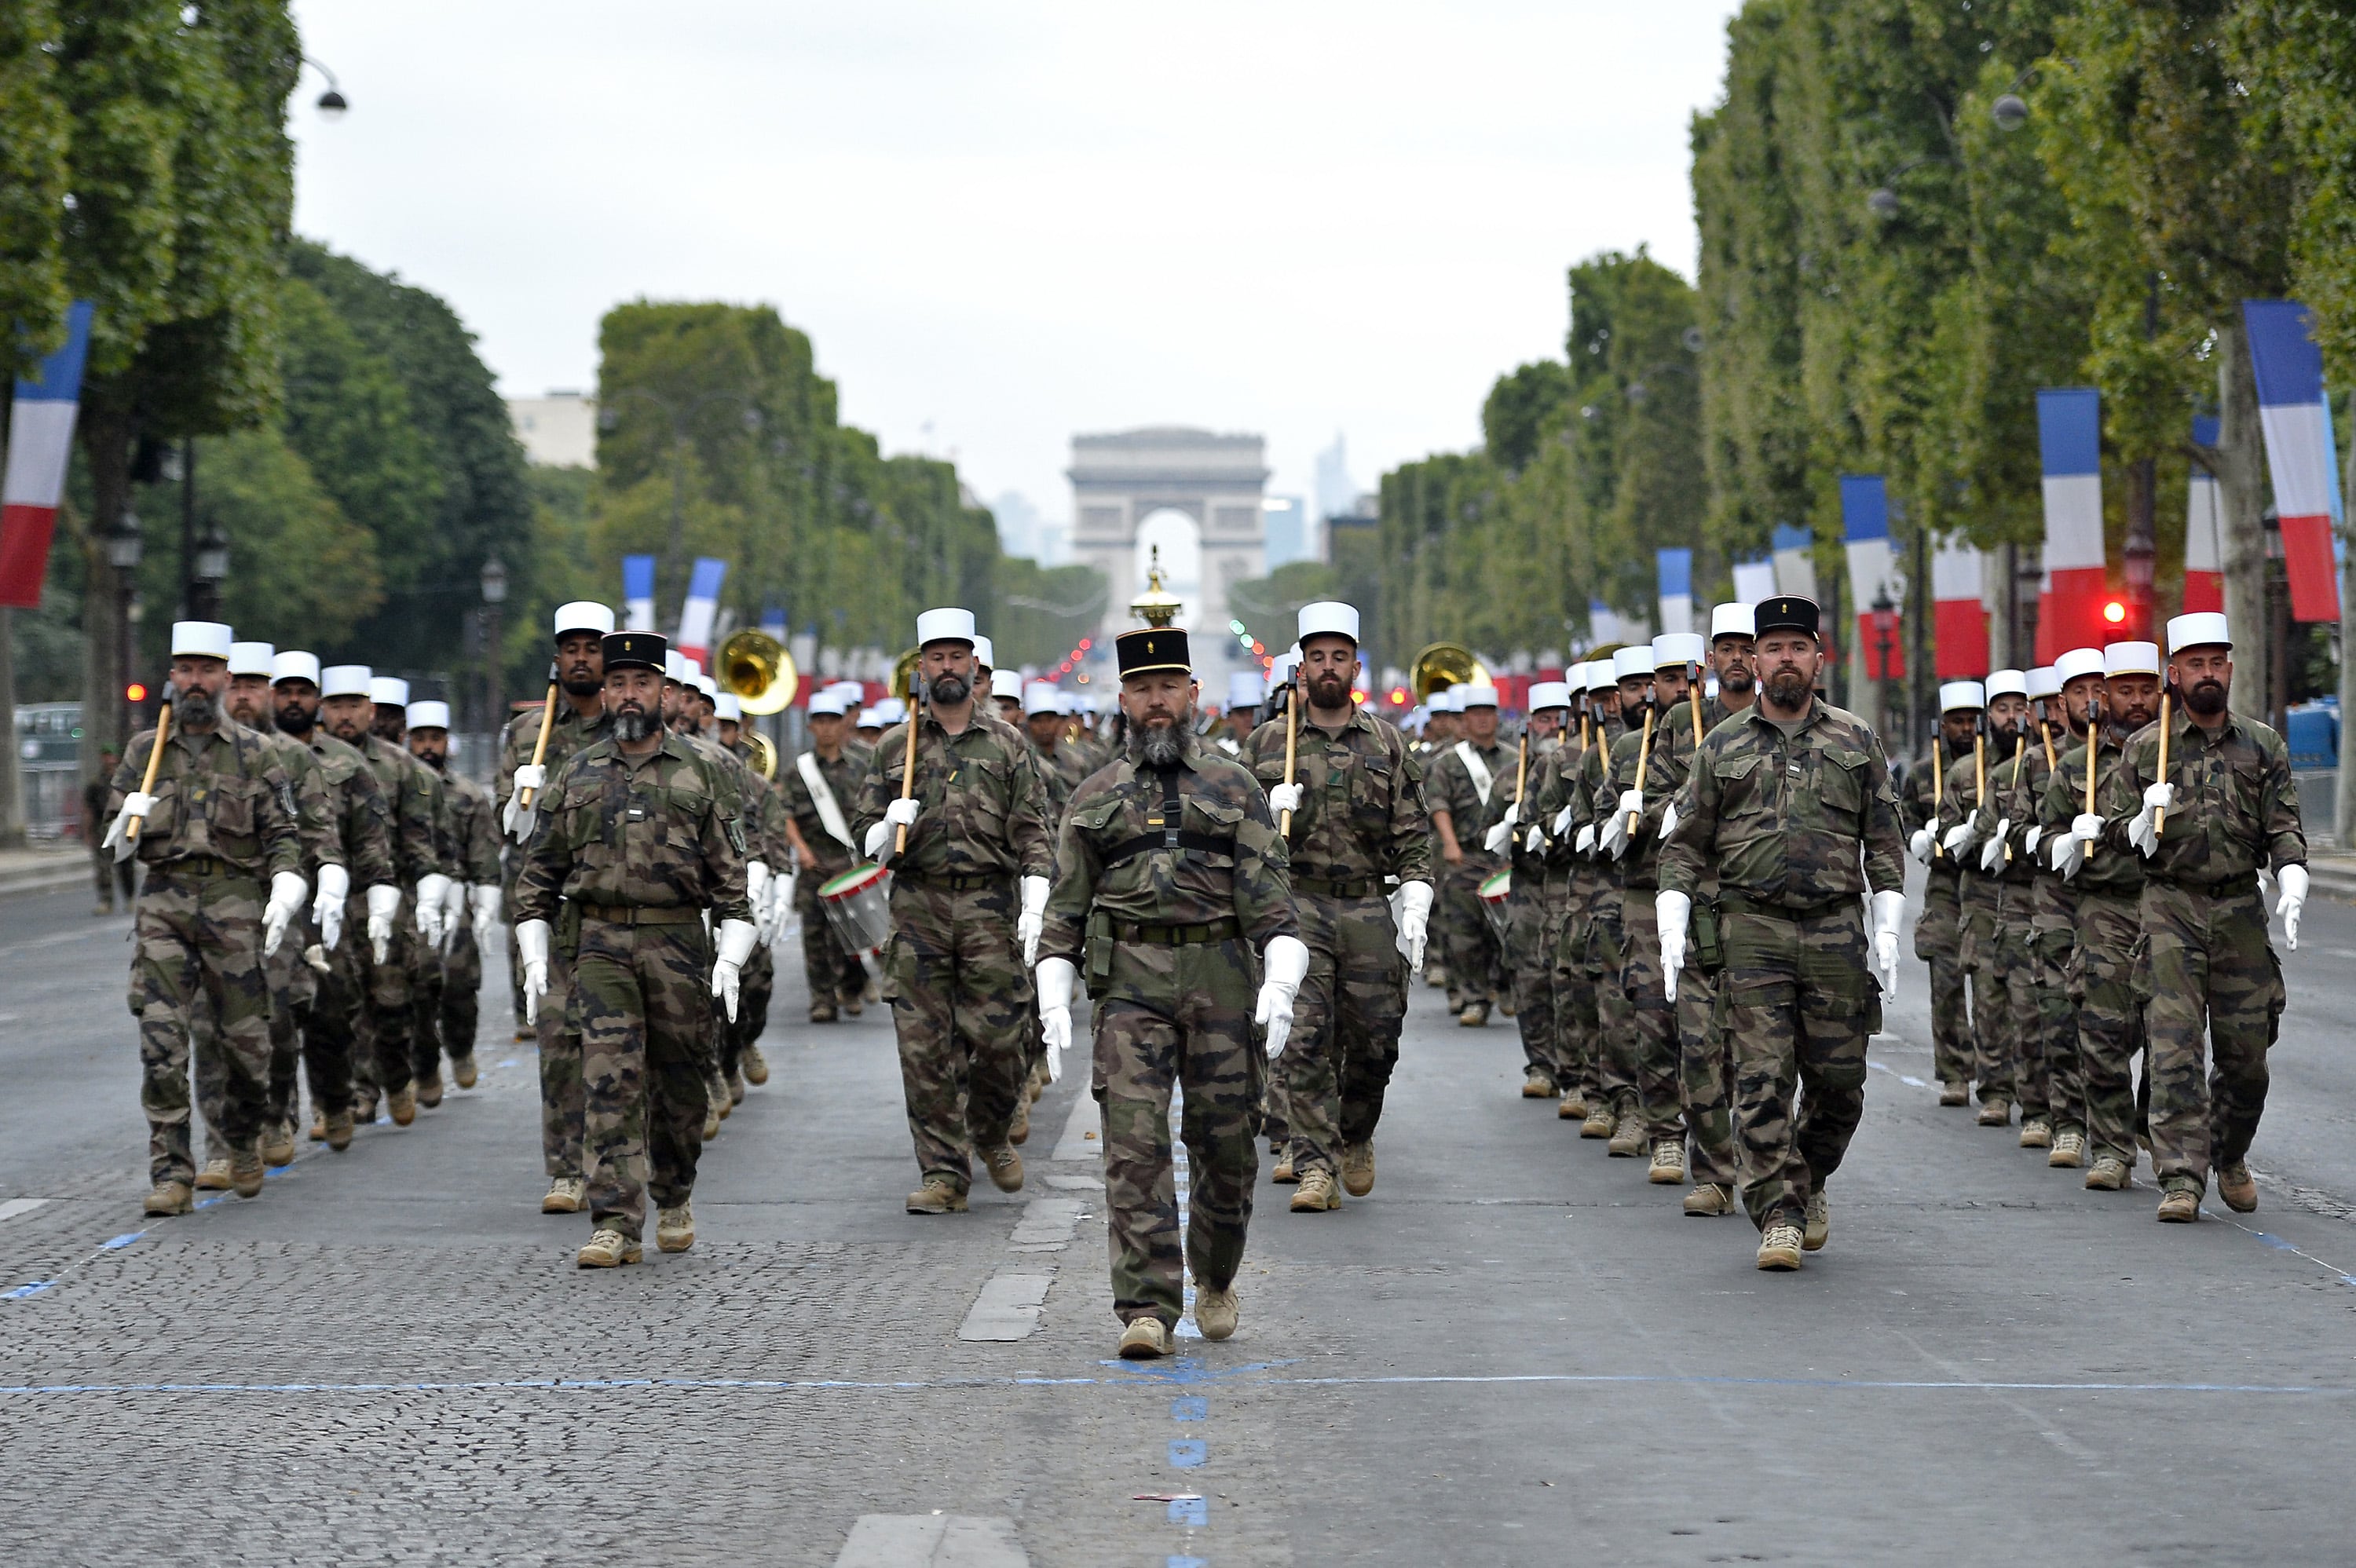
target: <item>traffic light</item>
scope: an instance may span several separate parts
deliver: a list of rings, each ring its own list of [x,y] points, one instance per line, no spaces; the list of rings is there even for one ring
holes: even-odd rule
[[[148,688],[142,683],[134,681],[127,684],[125,688],[125,698],[128,702],[135,704],[143,702],[148,699]]]
[[[2104,620],[2111,626],[2124,625],[2127,616],[2127,608],[2123,600],[2112,599],[2104,604],[2102,613]]]

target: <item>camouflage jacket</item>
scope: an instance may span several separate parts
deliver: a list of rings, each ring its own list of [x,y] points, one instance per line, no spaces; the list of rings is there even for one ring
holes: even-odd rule
[[[2297,792],[2285,743],[2271,727],[2231,711],[2213,740],[2181,709],[2171,713],[2168,777],[2176,801],[2165,816],[2158,852],[2144,863],[2147,876],[2208,887],[2249,879],[2257,870],[2307,862]],[[2158,724],[2141,728],[2125,742],[2123,763],[2097,795],[2106,821],[2104,848],[2142,857],[2128,842],[2126,829],[2141,812],[2145,789],[2158,780]]]
[[[302,872],[303,850],[296,785],[263,735],[223,717],[212,731],[199,734],[175,726],[166,741],[152,792],[155,801],[136,838],[136,859],[153,868],[201,857],[218,859],[245,875],[265,880],[281,871]],[[105,813],[109,827],[128,795],[140,789],[155,736],[151,729],[134,737],[113,775]]]
[[[538,705],[516,713],[503,733],[499,765],[492,781],[492,791],[498,811],[494,816],[502,819],[513,790],[513,773],[530,763],[539,735],[542,709]],[[565,762],[585,745],[610,733],[610,722],[602,712],[594,720],[584,720],[560,690],[542,764],[551,781]]]
[[[2047,839],[2040,842],[2040,858],[2051,866],[2050,851],[2045,846],[2087,810],[2087,745],[2082,741],[2062,755],[2049,779],[2040,806],[2040,822],[2047,829]],[[2115,897],[2138,897],[2146,879],[2144,857],[2133,851],[2121,852],[2106,845],[2089,846],[2079,869],[2067,885],[2082,893],[2089,891]],[[2101,793],[2115,774],[2125,752],[2108,724],[2100,730],[2096,805],[2099,812]]]
[[[304,871],[313,877],[321,864],[347,864],[326,775],[309,748],[298,739],[273,730],[254,730],[273,751],[295,787],[297,833],[303,848]]]
[[[1428,773],[1424,788],[1430,814],[1449,813],[1452,834],[1468,859],[1488,859],[1483,846],[1487,830],[1501,819],[1513,793],[1516,754],[1500,742],[1483,751],[1467,741],[1463,744],[1474,751],[1493,779],[1484,803],[1463,757],[1453,744],[1439,753]]]
[[[374,773],[359,749],[333,736],[322,725],[313,729],[307,749],[318,764],[331,800],[331,807],[349,874],[351,893],[357,898],[366,887],[393,884],[395,877],[391,832],[391,812]]]
[[[1059,827],[1064,811],[1076,787],[1102,764],[1091,765],[1079,744],[1061,739],[1053,752],[1033,744],[1033,758],[1046,790],[1051,825]]]
[[[1590,793],[1601,784],[1603,756],[1624,731],[1615,713],[1574,731],[1571,739],[1551,754],[1542,783],[1533,789],[1537,819],[1543,822],[1551,840],[1546,856],[1549,866],[1560,869],[1591,869],[1592,861],[1573,852],[1580,827],[1595,823]],[[1565,805],[1573,807],[1567,831],[1556,835],[1554,824]]]
[[[373,775],[387,806],[395,880],[405,888],[412,888],[419,879],[432,872],[449,873],[442,855],[443,824],[438,776],[400,747],[369,733],[357,748]]]
[[[611,737],[594,741],[573,756],[548,785],[548,797],[516,887],[514,919],[554,921],[559,898],[584,908],[709,910],[716,920],[749,921],[744,832],[733,813],[734,790],[715,763],[680,735],[667,734],[654,753],[627,757]]]
[[[1644,757],[1642,722],[1613,743],[1611,753],[1612,779],[1597,803],[1599,818],[1605,809],[1617,809],[1618,797],[1635,787],[1639,763],[1644,764],[1644,809],[1617,868],[1622,883],[1630,888],[1651,889],[1657,886],[1661,827],[1671,802],[1677,802],[1680,816],[1690,808],[1683,800],[1695,747],[1692,702],[1687,698],[1659,711],[1655,720],[1649,758]],[[1705,869],[1703,893],[1715,891],[1714,867]]]
[[[1189,734],[1178,767],[1166,773],[1141,770],[1126,756],[1097,772],[1076,791],[1065,817],[1039,954],[1082,963],[1091,915],[1101,914],[1119,925],[1184,926],[1232,920],[1255,951],[1277,934],[1298,935],[1285,844],[1277,833],[1259,784],[1248,769]]]
[[[1294,876],[1336,883],[1381,883],[1383,880],[1431,881],[1433,852],[1419,766],[1409,754],[1399,731],[1360,706],[1339,731],[1331,733],[1304,720],[1295,741],[1295,782],[1301,787],[1302,804],[1292,818],[1287,856]],[[1265,791],[1284,782],[1286,736],[1281,722],[1259,725],[1248,739],[1241,761]]]
[[[2018,886],[2033,882],[2037,873],[2037,859],[2027,847],[2028,830],[2039,827],[2038,811],[2051,774],[2041,737],[2032,730],[2005,744],[2001,760],[1990,759],[1987,800],[1974,817],[1984,847],[2001,825],[2006,827],[2006,846],[1992,874],[2004,883]]]
[[[1901,827],[1910,835],[1924,827],[1933,825],[1944,803],[1943,776],[1938,790],[1933,788],[1937,771],[1949,765],[1943,742],[1933,741],[1933,749],[1915,757],[1908,765],[1898,795],[1901,815]]]
[[[834,799],[846,831],[852,832],[854,843],[846,847],[826,828],[817,807],[815,796],[800,770],[799,757],[780,768],[776,795],[781,816],[789,816],[818,862],[817,874],[829,877],[849,868],[858,857],[857,833],[851,826],[858,792],[867,766],[866,759],[846,745],[831,762],[811,751],[818,772]]]
[[[978,716],[953,737],[927,712],[919,719],[915,794],[921,812],[909,832],[907,847],[891,861],[896,875],[919,877],[1051,875],[1054,857],[1044,784],[1029,759],[1027,741],[1013,739],[1002,721]],[[851,813],[853,837],[861,841],[899,794],[908,730],[905,722],[889,730],[876,747]]]
[[[1980,777],[1981,761],[1970,755],[1964,755],[1949,764],[1941,793],[1941,805],[1933,826],[1935,839],[1943,843],[1951,828],[1977,815],[1983,795],[1993,793],[1995,769],[1999,765],[1991,758],[1987,764],[1991,778],[1985,787]],[[1982,845],[1976,844],[1959,858],[1951,857],[1942,847],[1933,864],[1952,865],[1956,875],[1958,896],[1965,903],[1992,907],[2002,880],[1981,868]]]
[[[487,789],[463,774],[443,773],[449,808],[449,853],[457,879],[472,883],[497,883],[500,873],[500,839],[497,808]]]
[[[1682,818],[1659,860],[1659,886],[1691,895],[1702,889],[1704,867],[1717,861],[1720,896],[1789,908],[1813,908],[1863,892],[1901,890],[1903,845],[1888,767],[1878,738],[1861,718],[1817,699],[1793,737],[1755,709],[1706,736],[1695,760],[1690,816]]]
[[[1523,795],[1528,796],[1527,805],[1516,814],[1516,823],[1509,841],[1509,858],[1516,888],[1531,892],[1549,869],[1550,823],[1539,820],[1537,803],[1552,758],[1564,749],[1560,735],[1532,741],[1525,776],[1517,787],[1510,792],[1517,802]],[[1547,847],[1533,851],[1529,847],[1529,827],[1535,824],[1545,829],[1540,840]]]

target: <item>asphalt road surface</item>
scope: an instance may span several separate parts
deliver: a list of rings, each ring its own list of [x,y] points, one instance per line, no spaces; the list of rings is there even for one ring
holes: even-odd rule
[[[512,1041],[502,976],[487,987],[483,1083],[403,1131],[380,1123],[340,1157],[312,1145],[256,1199],[148,1222],[124,931],[66,894],[0,902],[0,1507],[10,1560],[27,1563],[373,1562],[1074,1565],[2093,1562],[2127,1565],[2346,1562],[2355,1511],[2342,1471],[2356,1440],[2356,910],[2319,900],[2308,913],[2259,1147],[2260,1212],[2161,1228],[2147,1163],[2134,1192],[2104,1195],[1934,1099],[1918,965],[1875,1046],[1865,1125],[1832,1189],[1833,1241],[1796,1275],[1757,1274],[1747,1221],[1700,1220],[1518,1090],[1514,1026],[1459,1029],[1419,985],[1370,1198],[1295,1217],[1263,1173],[1235,1339],[1143,1368],[1115,1361],[1092,1111],[1073,1073],[1039,1107],[1023,1195],[980,1189],[968,1216],[910,1218],[900,1200],[915,1183],[887,1018],[807,1028],[792,961],[765,1043],[775,1070],[705,1152],[693,1252],[607,1273],[573,1267],[586,1219],[541,1216],[534,1057]]]

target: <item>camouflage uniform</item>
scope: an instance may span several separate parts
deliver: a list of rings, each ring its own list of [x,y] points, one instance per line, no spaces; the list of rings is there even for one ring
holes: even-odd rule
[[[1691,961],[1680,973],[1676,1004],[1679,1090],[1688,1143],[1687,1177],[1692,1185],[1715,1184],[1733,1190],[1739,1180],[1739,1157],[1732,1129],[1736,1073],[1730,1038],[1717,1002],[1724,962],[1717,911],[1718,877],[1715,864],[1704,866],[1688,927]],[[1677,704],[1666,717],[1667,736],[1655,741],[1655,767],[1668,766],[1680,816],[1692,811],[1690,780],[1695,744],[1691,702]],[[1738,712],[1716,698],[1704,698],[1702,720],[1704,736]]]
[[[1867,1040],[1881,1021],[1860,894],[1902,888],[1902,848],[1895,801],[1879,740],[1861,719],[1817,699],[1790,738],[1756,709],[1706,736],[1694,766],[1689,816],[1682,817],[1659,862],[1660,887],[1693,895],[1702,889],[1704,867],[1716,862],[1725,965],[1719,998],[1737,1063],[1735,1125],[1746,1208],[1757,1226],[1802,1223],[1807,1199],[1837,1170],[1863,1111]],[[1805,1091],[1794,1117],[1794,1088]]]
[[[1666,997],[1655,901],[1658,889],[1659,832],[1667,807],[1689,769],[1690,739],[1685,758],[1670,754],[1675,731],[1665,717],[1656,720],[1644,783],[1644,808],[1622,855],[1608,866],[1621,891],[1622,963],[1618,970],[1604,976],[1606,987],[1616,992],[1616,1022],[1624,1034],[1616,1052],[1633,1076],[1634,1099],[1622,1106],[1640,1116],[1648,1146],[1668,1141],[1682,1145],[1685,1137],[1677,1017]],[[1611,784],[1596,797],[1599,822],[1635,784],[1645,739],[1640,728],[1623,735],[1612,745]],[[1685,730],[1691,731],[1690,707],[1682,701],[1671,711],[1686,713]]]
[[[1151,1315],[1174,1327],[1182,1314],[1183,1282],[1170,1126],[1172,1087],[1182,1086],[1191,1185],[1184,1261],[1200,1287],[1226,1288],[1243,1257],[1257,1170],[1255,1125],[1265,1061],[1253,1019],[1263,948],[1276,935],[1299,935],[1288,882],[1287,855],[1253,773],[1187,735],[1179,767],[1159,774],[1123,758],[1095,773],[1074,795],[1063,827],[1039,955],[1066,958],[1077,967],[1094,1001],[1094,1074],[1104,1112],[1106,1193],[1116,1315],[1125,1323]],[[1389,737],[1353,728],[1347,748],[1364,759],[1369,741],[1390,755]]]
[[[1545,851],[1527,848],[1528,828],[1536,823],[1537,795],[1546,774],[1547,758],[1561,747],[1558,738],[1550,737],[1532,743],[1525,775],[1508,793],[1509,801],[1529,796],[1510,837],[1507,860],[1511,870],[1506,912],[1505,965],[1527,1070],[1552,1084],[1558,1084],[1558,1029],[1552,1004],[1552,959],[1548,945],[1547,873]]]
[[[826,829],[798,760],[780,772],[779,795],[783,811],[789,815],[818,864],[798,873],[795,890],[795,906],[799,916],[807,987],[812,1009],[831,1008],[839,1002],[855,1002],[862,993],[867,976],[859,958],[845,949],[824,912],[818,891],[827,881],[851,869],[856,859],[855,845],[844,845]],[[810,752],[815,767],[835,800],[847,832],[869,758],[847,746],[831,762]]]
[[[551,1179],[582,1179],[584,1098],[581,1036],[570,1015],[571,955],[552,945],[548,966],[548,989],[540,1001],[536,1026],[544,1168]],[[612,731],[605,715],[586,720],[561,696],[541,763],[552,784],[571,757]],[[499,772],[493,782],[498,820],[503,824],[516,770],[530,763],[539,735],[542,711],[535,708],[519,713],[506,730]],[[513,937],[515,888],[527,855],[519,846],[507,857],[510,973],[519,988],[521,965]],[[545,788],[534,799],[542,818],[551,805]],[[521,1020],[527,1012],[518,990],[515,1017]]]
[[[1385,883],[1431,880],[1432,869],[1421,773],[1398,731],[1365,708],[1355,708],[1345,725],[1332,732],[1304,720],[1297,734],[1295,777],[1303,799],[1292,820],[1287,859],[1300,935],[1310,950],[1310,967],[1296,998],[1289,1043],[1269,1073],[1283,1080],[1294,1169],[1338,1171],[1342,1146],[1371,1142],[1398,1055],[1408,981]],[[1265,789],[1284,782],[1286,737],[1281,724],[1262,724],[1247,741],[1243,761]]]
[[[1580,753],[1575,741],[1559,740],[1533,760],[1526,790],[1530,801],[1516,835],[1513,871],[1514,912],[1519,920],[1525,900],[1536,924],[1529,943],[1530,968],[1527,989],[1517,989],[1517,1024],[1522,1029],[1526,1068],[1541,1072],[1566,1098],[1577,1093],[1580,1070],[1571,1042],[1568,992],[1560,966],[1564,921],[1568,912],[1570,869],[1567,848],[1554,841],[1552,820],[1560,808],[1558,784],[1564,765],[1575,762]],[[1527,847],[1527,829],[1534,825],[1544,832],[1545,848],[1534,853]]]
[[[1051,824],[1060,825],[1062,815],[1077,786],[1104,763],[1091,763],[1083,747],[1074,743],[1059,743],[1052,752],[1032,743],[1034,763],[1039,768],[1047,791]]]
[[[443,957],[439,1002],[433,1036],[454,1061],[473,1054],[478,1028],[482,960],[473,929],[470,895]],[[456,773],[444,774],[450,809],[450,846],[459,881],[468,884],[496,884],[501,878],[498,814],[490,793],[473,780]],[[420,1055],[423,1059],[428,1040],[421,1040]]]
[[[395,883],[391,815],[375,774],[359,749],[329,734],[323,726],[313,728],[306,749],[318,765],[329,798],[350,886],[337,946],[327,955],[330,968],[318,978],[315,996],[303,1029],[303,1059],[314,1108],[323,1115],[351,1111],[361,1011],[371,960],[366,933],[365,891],[368,887]]]
[[[785,834],[786,807],[777,782],[764,777],[752,763],[750,745],[741,741],[728,752],[734,757],[748,785],[745,816],[748,847],[777,877],[788,874],[795,863],[790,844]],[[745,1047],[756,1044],[765,1032],[775,987],[776,967],[771,944],[758,942],[741,970],[739,1016],[732,1024],[720,1015],[723,1041],[722,1065],[723,1073],[734,1084]]]
[[[2094,846],[2067,886],[2073,937],[2064,1004],[2071,1003],[2089,1164],[2107,1155],[2132,1169],[2138,1157],[2133,1061],[2147,1048],[2136,973],[2141,954],[2140,907],[2145,881],[2145,859],[2136,851]],[[2087,746],[2082,743],[2062,756],[2047,787],[2040,816],[2049,840],[2065,831],[2086,805]],[[2114,732],[2104,724],[2099,741],[2097,802],[2116,771],[2123,753]]]
[[[402,893],[386,962],[377,963],[365,939],[365,903],[356,887],[346,930],[360,937],[358,955],[362,965],[361,1004],[353,1066],[356,1089],[363,1104],[372,1104],[377,1093],[391,1095],[408,1088],[413,1081],[416,989],[412,982],[423,940],[415,929],[415,888],[422,876],[450,869],[444,857],[438,778],[401,746],[369,733],[358,747],[391,813],[394,880]]]
[[[1966,977],[1959,957],[1963,933],[1958,869],[1942,848],[1933,854],[1927,869],[1922,910],[1916,922],[1913,941],[1915,955],[1928,966],[1934,1077],[1942,1083],[1970,1083],[1976,1065],[1966,998]],[[1927,826],[1936,834],[1943,800],[1933,801],[1933,781],[1944,748],[1935,740],[1933,748],[1908,768],[1900,796],[1902,826],[1909,835]]]
[[[1005,1145],[1029,1051],[1032,990],[1016,935],[1018,877],[1049,875],[1053,869],[1044,788],[1023,742],[1004,723],[977,712],[962,731],[950,736],[927,711],[919,720],[915,796],[921,807],[904,850],[893,856],[891,901],[894,931],[884,955],[884,997],[893,1008],[909,1126],[920,1171],[963,1194],[969,1185],[972,1155]],[[904,723],[891,728],[877,745],[851,812],[852,834],[861,841],[899,794],[907,738]]]
[[[1986,874],[1997,883],[1999,899],[1995,926],[1996,972],[2004,1031],[2009,1040],[2017,1101],[2023,1123],[2051,1120],[2051,1091],[2037,983],[2040,965],[2034,933],[2036,859],[2026,850],[2026,833],[2037,825],[2037,807],[2051,773],[2040,744],[2033,735],[2021,734],[2004,749],[2011,754],[1989,761],[1988,799],[1975,816],[1980,837],[1969,855],[1975,865],[2002,822],[2011,825],[1995,868]]]
[[[1594,822],[1590,784],[1601,777],[1601,756],[1624,730],[1614,714],[1586,729],[1595,739],[1590,745],[1562,748],[1537,805],[1550,836],[1563,805],[1572,805],[1574,814],[1567,830],[1550,842],[1547,856],[1563,887],[1554,971],[1554,1004],[1560,1059],[1575,1078],[1578,1096],[1590,1105],[1605,1103],[1608,1074],[1603,1051],[1597,967],[1593,961],[1597,909],[1604,901],[1609,882],[1592,855],[1580,855],[1574,848],[1580,828]],[[1558,1086],[1569,1091],[1574,1085],[1558,1079]]]
[[[1505,977],[1502,945],[1483,910],[1478,891],[1483,880],[1505,865],[1504,859],[1483,847],[1488,829],[1499,820],[1512,794],[1515,754],[1500,743],[1481,750],[1468,741],[1442,751],[1427,772],[1425,792],[1431,813],[1449,812],[1455,839],[1462,853],[1461,861],[1451,866],[1442,858],[1434,863],[1440,877],[1431,924],[1458,1005],[1489,1007],[1503,989]],[[1485,793],[1475,784],[1466,752],[1477,756],[1491,778]]]
[[[1959,931],[1958,963],[1970,983],[1975,1056],[1966,1078],[1976,1082],[1977,1100],[1983,1107],[1998,1101],[2009,1105],[2016,1098],[2014,1070],[2017,1054],[2011,1019],[1999,977],[1997,927],[2002,900],[1999,877],[1980,869],[1981,844],[1975,844],[1956,860],[1942,849],[1933,865],[1954,862],[1958,881]],[[1965,755],[1949,765],[1933,837],[1943,844],[1948,830],[1974,814],[1980,805],[1979,763]],[[1991,773],[2000,764],[1988,763]]]
[[[2266,1054],[2276,1035],[2286,994],[2255,872],[2306,862],[2306,847],[2286,747],[2276,731],[2234,712],[2213,739],[2180,709],[2170,716],[2169,782],[2175,787],[2157,853],[2147,860],[2139,917],[2151,987],[2145,1016],[2149,1042],[2150,1136],[2155,1168],[2164,1188],[2204,1191],[2211,1168],[2242,1162],[2257,1132],[2268,1084]],[[2107,823],[2102,854],[2137,855],[2125,835],[2148,785],[2158,781],[2158,726],[2154,723],[2127,739],[2123,762],[2098,797]],[[2204,1080],[2204,1045],[2213,1053]]]
[[[610,737],[585,746],[551,781],[518,883],[515,921],[562,921],[555,942],[571,958],[570,1027],[583,1046],[584,1179],[594,1224],[640,1241],[648,1190],[662,1209],[685,1204],[692,1190],[709,1102],[712,947],[702,919],[748,921],[744,825],[730,814],[736,795],[715,764],[680,735],[666,735],[653,754],[629,758]]]
[[[1621,977],[1626,963],[1625,881],[1621,865],[1599,850],[1588,856],[1586,974],[1594,989],[1597,1020],[1594,1050],[1598,1097],[1618,1121],[1642,1115],[1636,1054],[1637,1024]],[[1600,745],[1583,763],[1575,785],[1580,805],[1573,830],[1574,844],[1579,827],[1593,826],[1598,839],[1618,799],[1613,784],[1613,761],[1623,747],[1641,746],[1641,720],[1638,726],[1623,726],[1607,747]]]
[[[296,786],[263,737],[223,717],[210,733],[173,728],[152,791],[155,800],[135,843],[146,877],[136,905],[128,1004],[140,1021],[143,1105],[148,1121],[150,1180],[194,1183],[190,1135],[190,1056],[220,1055],[221,1105],[217,1126],[233,1155],[253,1149],[267,1113],[271,1051],[271,1002],[262,948],[268,881],[278,872],[301,872],[303,854]],[[105,814],[111,823],[127,795],[138,790],[155,739],[151,730],[134,738],[112,781]]]

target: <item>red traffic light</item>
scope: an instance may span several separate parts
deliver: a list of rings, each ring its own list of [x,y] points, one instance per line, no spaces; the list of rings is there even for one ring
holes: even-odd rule
[[[2112,625],[2119,625],[2124,624],[2126,618],[2126,607],[2123,601],[2115,599],[2105,603],[2103,608],[2103,614],[2105,621]]]
[[[134,703],[144,702],[148,697],[148,689],[145,685],[134,681],[125,687],[125,699]]]

